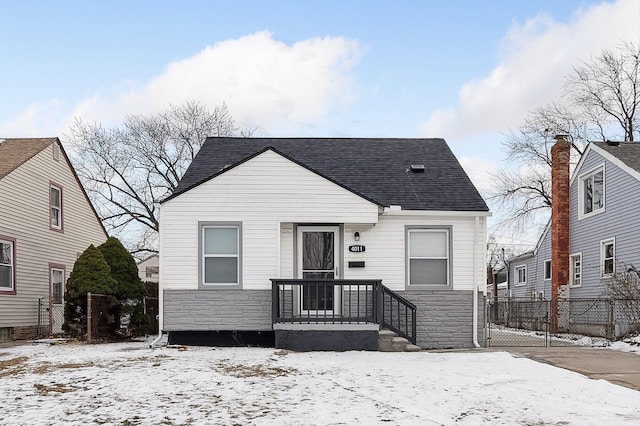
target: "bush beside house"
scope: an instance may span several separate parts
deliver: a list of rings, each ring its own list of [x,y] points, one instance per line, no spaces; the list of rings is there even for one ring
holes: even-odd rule
[[[145,288],[138,275],[137,267],[134,259],[117,238],[110,237],[106,242],[97,247],[90,245],[76,262],[67,284],[65,311],[65,330],[78,336],[85,335],[87,331],[87,293],[90,292],[100,298],[100,308],[92,315],[94,322],[100,330],[100,335],[116,336],[121,330],[122,325],[127,325],[127,334],[140,335],[147,333],[149,326],[149,320],[144,314],[143,300],[145,296]]]

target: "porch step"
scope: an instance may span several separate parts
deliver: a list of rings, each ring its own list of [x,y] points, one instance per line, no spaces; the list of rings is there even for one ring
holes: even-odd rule
[[[400,337],[396,335],[393,331],[387,330],[379,330],[379,352],[414,352],[422,350],[419,346],[411,344],[406,338]]]

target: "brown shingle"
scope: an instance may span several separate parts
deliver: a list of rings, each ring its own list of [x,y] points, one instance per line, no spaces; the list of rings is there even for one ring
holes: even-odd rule
[[[0,145],[0,179],[4,178],[8,174],[37,154],[48,146],[56,141],[56,138],[6,138]]]

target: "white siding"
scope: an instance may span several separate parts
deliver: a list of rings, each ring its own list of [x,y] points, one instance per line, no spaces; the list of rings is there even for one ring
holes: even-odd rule
[[[345,266],[344,275],[346,279],[382,279],[384,285],[393,290],[406,290],[405,226],[418,226],[451,227],[452,233],[451,261],[452,265],[451,285],[454,290],[472,290],[474,286],[474,253],[476,262],[475,269],[476,285],[484,284],[484,262],[486,251],[485,217],[479,218],[478,231],[475,241],[476,246],[474,251],[474,235],[475,217],[427,216],[421,217],[413,215],[394,215],[392,216],[381,216],[378,223],[374,226],[365,227],[361,225],[345,225],[344,262]],[[363,253],[350,253],[347,246],[354,244],[364,245],[367,250]],[[365,268],[348,268],[348,261],[365,261]],[[360,240],[357,244],[352,238],[355,231],[360,232]]]
[[[159,264],[159,256],[156,254],[150,256],[143,260],[137,263],[139,278],[144,282],[149,282],[158,283],[158,274],[152,272],[151,276],[147,276],[147,268],[158,268]]]
[[[244,289],[270,289],[269,278],[291,275],[293,271],[284,263],[284,259],[293,255],[293,246],[287,242],[293,240],[293,223],[376,223],[378,219],[378,206],[325,179],[271,151],[268,151],[163,204],[161,214],[161,235],[160,262],[161,285],[163,289],[198,289],[198,222],[234,221],[242,223],[242,256],[243,274],[242,281]],[[279,233],[284,235],[282,241],[278,242]]]
[[[0,180],[0,235],[16,238],[16,294],[0,294],[0,327],[31,326],[37,325],[37,299],[43,297],[48,301],[49,293],[49,263],[64,265],[66,270],[65,281],[69,277],[78,254],[84,251],[91,244],[98,245],[106,241],[106,235],[63,155],[59,156],[59,161],[53,160],[53,144],[52,144]],[[49,229],[49,190],[50,180],[63,188],[63,233]]]

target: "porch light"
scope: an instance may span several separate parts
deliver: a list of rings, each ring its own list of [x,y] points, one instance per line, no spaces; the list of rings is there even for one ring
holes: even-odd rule
[[[354,239],[357,243],[360,239],[360,233],[356,231],[354,234]]]

